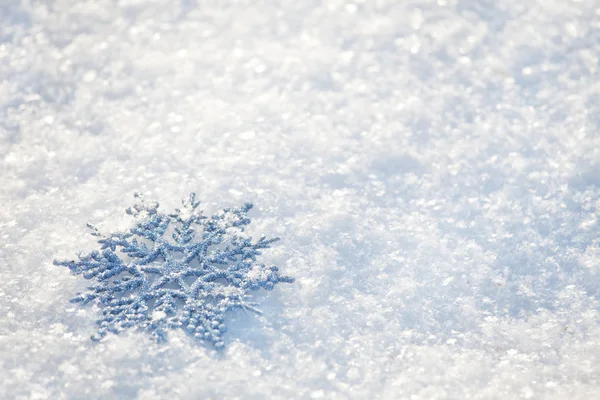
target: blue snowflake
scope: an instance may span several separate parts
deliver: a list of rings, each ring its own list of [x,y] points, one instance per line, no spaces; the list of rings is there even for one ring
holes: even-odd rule
[[[102,235],[91,223],[92,235],[99,237],[100,250],[78,256],[78,261],[55,260],[53,264],[68,267],[73,273],[98,282],[70,301],[85,304],[92,302],[102,307],[102,316],[97,322],[100,330],[91,338],[98,341],[109,332],[118,333],[133,327],[149,332],[158,342],[165,341],[169,330],[181,328],[199,339],[212,343],[218,348],[223,347],[223,335],[226,329],[224,322],[225,313],[236,308],[260,313],[255,303],[249,301],[250,292],[262,288],[270,290],[279,282],[293,282],[293,278],[280,274],[277,267],[255,262],[261,251],[280,239],[262,237],[255,242],[244,234],[244,228],[252,221],[246,216],[253,204],[247,203],[239,208],[227,208],[209,217],[203,216],[198,208],[200,202],[195,200],[195,194],[191,194],[188,201],[182,201],[183,207],[170,214],[160,213],[158,203],[149,203],[136,194],[141,201],[126,211],[136,218],[135,226],[128,231]]]

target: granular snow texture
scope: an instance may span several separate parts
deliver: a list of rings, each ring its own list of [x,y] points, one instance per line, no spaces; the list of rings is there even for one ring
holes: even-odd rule
[[[405,0],[307,1],[239,0],[1,0],[0,17],[0,399],[289,399],[600,399],[600,4],[595,0]],[[218,351],[174,330],[167,344],[157,344],[141,331],[108,336],[99,344],[89,339],[101,310],[67,302],[89,283],[51,263],[96,248],[84,225],[89,222],[108,232],[132,226],[122,215],[138,191],[171,210],[190,192],[197,192],[207,213],[253,201],[251,234],[282,237],[261,259],[297,280],[254,296],[264,315],[230,312],[224,350]]]

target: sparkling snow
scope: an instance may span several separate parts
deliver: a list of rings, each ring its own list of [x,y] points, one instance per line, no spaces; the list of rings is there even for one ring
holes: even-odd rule
[[[1,0],[0,5],[0,399],[204,399],[264,398],[343,399],[600,399],[600,4],[595,0],[365,0],[345,1],[203,0]],[[156,345],[142,333],[113,334],[98,344],[88,339],[100,309],[75,307],[67,301],[88,284],[51,262],[94,249],[95,238],[87,234],[87,221],[107,231],[124,228],[122,216],[137,191],[173,210],[189,192],[197,192],[207,213],[251,201],[252,233],[282,237],[261,259],[295,277],[297,282],[258,295],[263,317],[234,312],[229,317],[225,348],[221,353],[174,331],[167,345]]]

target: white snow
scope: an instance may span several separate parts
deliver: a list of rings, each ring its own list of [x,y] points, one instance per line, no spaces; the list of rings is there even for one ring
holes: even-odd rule
[[[167,317],[167,314],[163,311],[154,311],[151,315],[152,320],[159,320],[163,319]]]
[[[0,399],[322,398],[327,399],[600,399],[600,130],[600,6],[596,0],[427,0],[285,1],[263,0],[2,0],[0,8]],[[99,224],[104,232],[122,228],[136,191],[172,210],[194,190],[207,212],[253,202],[251,234],[282,237],[259,261],[278,266],[297,281],[254,296],[264,314],[231,313],[222,355],[176,331],[167,345],[155,345],[142,332],[110,336],[100,344],[90,341],[100,309],[75,307],[67,301],[89,284],[51,263],[97,247],[85,223]]]

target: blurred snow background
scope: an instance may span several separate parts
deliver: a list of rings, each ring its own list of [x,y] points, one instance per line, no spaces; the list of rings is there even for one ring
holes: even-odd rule
[[[600,4],[595,0],[435,0],[289,1],[255,0],[0,0],[0,399],[184,398],[467,399],[588,399],[600,396],[600,278]],[[129,224],[123,215],[138,190],[170,209],[195,190],[208,211],[254,201],[252,232],[281,236],[282,241],[262,257],[298,280],[258,296],[264,316],[230,315],[226,349],[221,355],[176,333],[167,346],[154,346],[144,334],[113,336],[101,344],[91,342],[97,311],[67,303],[86,283],[51,262],[95,247],[84,225],[89,221],[107,229]]]

